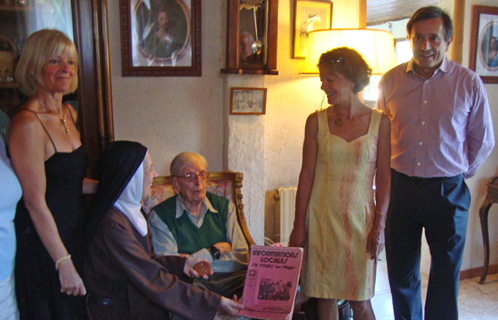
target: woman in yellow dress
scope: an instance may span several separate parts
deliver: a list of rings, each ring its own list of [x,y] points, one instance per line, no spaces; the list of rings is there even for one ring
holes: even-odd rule
[[[348,300],[357,319],[375,319],[370,300],[374,296],[377,258],[384,246],[384,228],[390,193],[390,121],[381,111],[371,108],[359,100],[358,93],[369,83],[371,69],[359,53],[352,49],[342,47],[323,53],[318,63],[322,87],[330,106],[309,116],[306,122],[302,164],[297,191],[295,221],[289,244],[305,248],[301,285],[303,293],[308,297],[318,298],[318,316],[320,320],[338,318],[337,299]]]

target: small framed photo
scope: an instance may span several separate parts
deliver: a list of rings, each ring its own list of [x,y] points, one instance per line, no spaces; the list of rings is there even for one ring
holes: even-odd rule
[[[471,41],[472,41],[469,65],[471,69],[477,72],[480,76],[484,83],[498,83],[498,7],[480,6],[473,6],[473,17]]]
[[[328,1],[306,1],[296,0],[295,3],[294,37],[294,58],[305,58],[307,50],[307,45],[309,34],[309,32],[315,30],[330,29],[332,25],[332,2]]]
[[[230,99],[230,114],[235,115],[264,115],[266,108],[266,100],[267,88],[242,88],[232,87],[230,91],[231,94]]]
[[[202,76],[201,61],[201,0],[120,0],[121,18],[122,64],[122,77],[145,76]]]

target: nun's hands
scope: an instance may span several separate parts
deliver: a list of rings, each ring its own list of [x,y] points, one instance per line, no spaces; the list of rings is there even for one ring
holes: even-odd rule
[[[220,305],[220,309],[226,313],[232,316],[233,316],[237,315],[240,310],[244,308],[244,305],[240,303],[240,300],[237,300],[237,296],[235,295],[234,294],[233,300],[227,299],[229,298],[222,297]]]
[[[195,270],[197,269],[196,264],[197,266],[199,262],[204,262],[210,265],[210,261],[203,259],[202,259],[187,257],[184,268],[184,273],[188,276],[192,278],[199,278],[200,276],[198,272]],[[209,276],[213,274],[213,271],[209,267],[209,272],[206,274],[201,277],[206,280],[210,277]]]

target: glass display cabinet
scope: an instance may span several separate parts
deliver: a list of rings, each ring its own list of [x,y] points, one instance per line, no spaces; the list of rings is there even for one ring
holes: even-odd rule
[[[75,94],[65,96],[64,100],[73,104],[78,111],[79,125],[82,138],[90,158],[88,173],[89,177],[96,177],[100,154],[106,143],[113,140],[112,112],[109,68],[106,12],[107,0],[0,0],[0,132],[5,138],[8,134],[7,126],[10,118],[26,99],[19,91],[14,78],[15,66],[25,41],[30,34],[36,31],[47,28],[60,30],[70,37],[75,43],[79,53],[79,67],[78,74],[79,86]]]
[[[278,12],[278,0],[227,0],[228,5],[226,67],[220,72],[231,74],[258,74],[277,75],[276,65],[277,59],[277,34]]]

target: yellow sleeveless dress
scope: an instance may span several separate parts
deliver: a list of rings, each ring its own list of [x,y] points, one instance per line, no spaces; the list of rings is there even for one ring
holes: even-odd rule
[[[374,201],[373,180],[376,166],[378,134],[382,112],[372,108],[372,114],[367,134],[349,142],[330,133],[327,118],[326,110],[318,111],[318,150],[314,181],[307,211],[306,226],[308,241],[305,250],[301,285],[304,293],[308,296],[329,299],[340,299],[360,301],[367,300],[373,297],[375,288],[376,263],[366,252],[366,243],[367,237],[373,226],[375,212]]]

